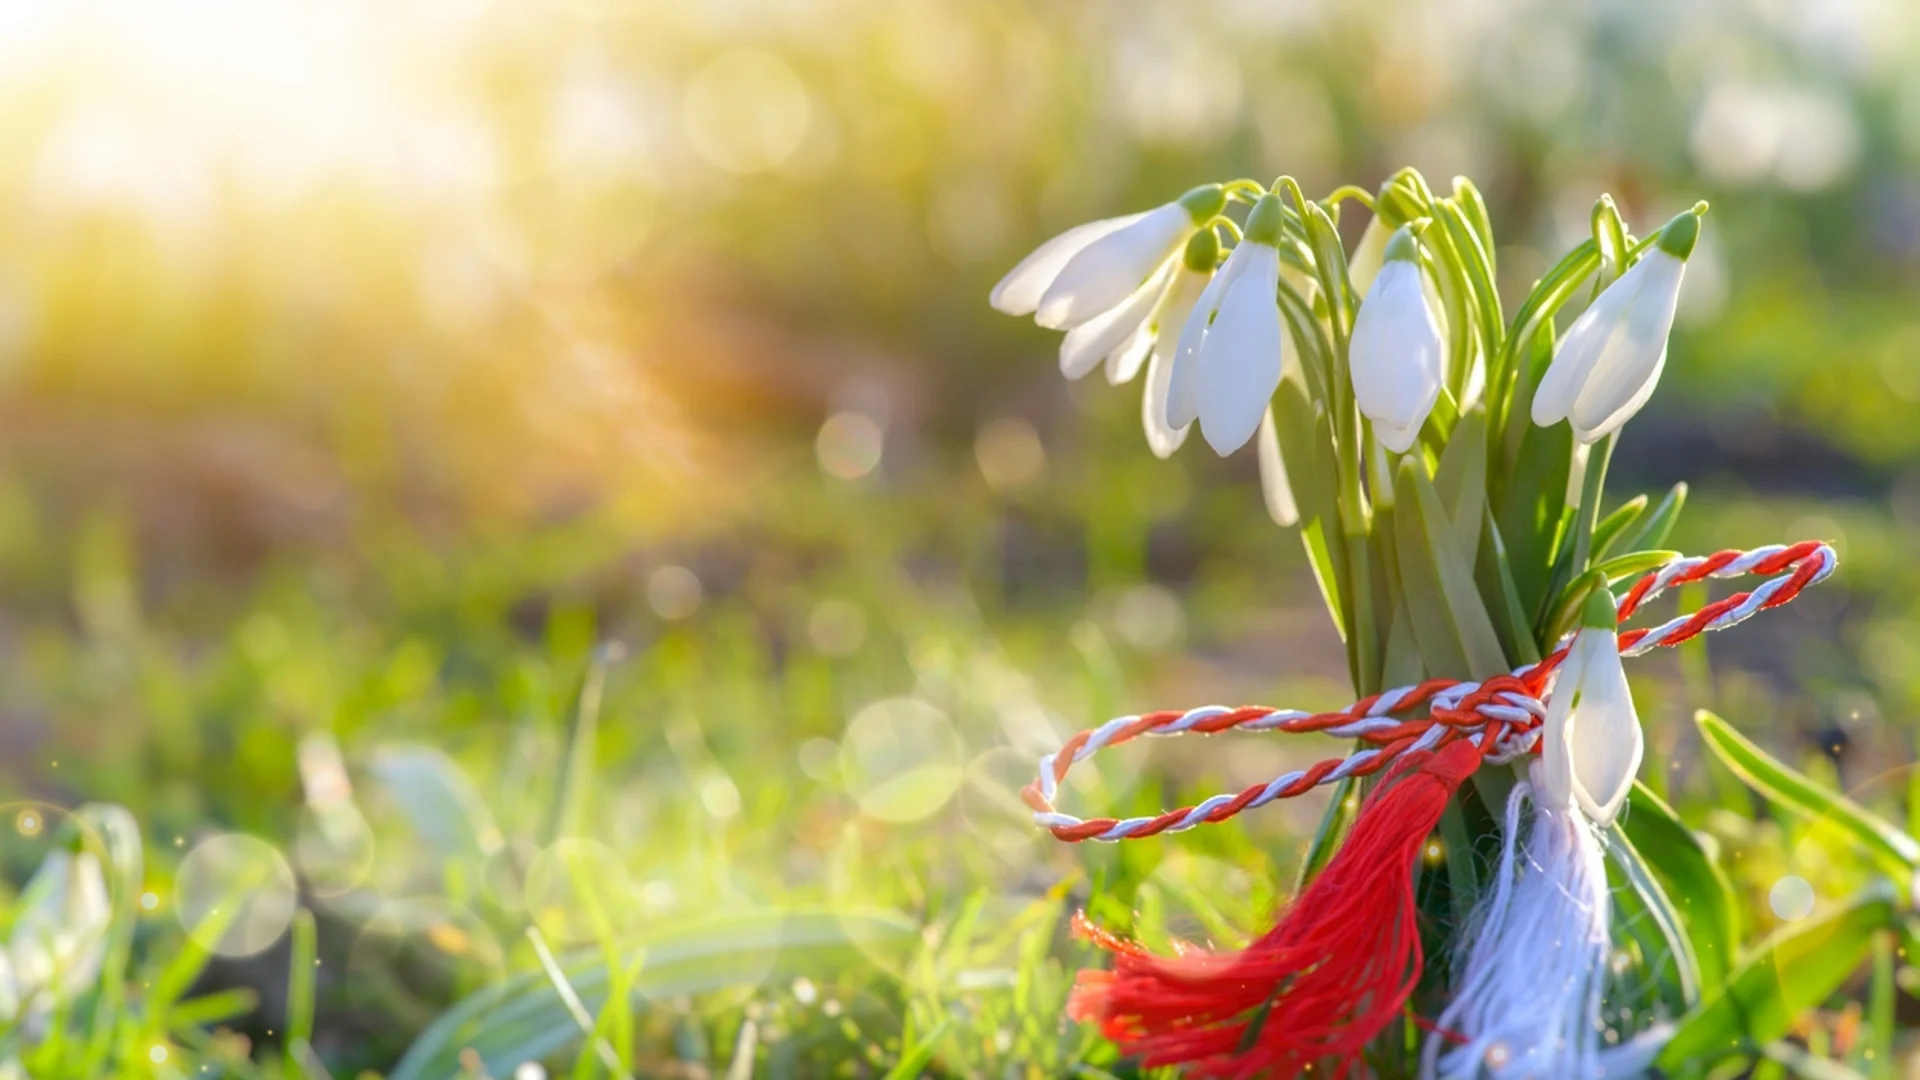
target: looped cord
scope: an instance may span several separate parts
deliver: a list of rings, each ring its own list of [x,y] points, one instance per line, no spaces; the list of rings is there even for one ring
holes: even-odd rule
[[[1536,750],[1554,674],[1567,655],[1568,639],[1543,660],[1481,682],[1437,678],[1375,694],[1334,712],[1314,713],[1261,706],[1214,706],[1120,717],[1070,737],[1061,749],[1040,759],[1037,779],[1021,792],[1037,823],[1065,842],[1136,839],[1223,821],[1251,809],[1350,777],[1375,774],[1409,751],[1431,751],[1463,738],[1479,750],[1484,763],[1505,764]],[[1318,732],[1367,744],[1343,758],[1328,759],[1234,793],[1217,794],[1194,805],[1149,817],[1083,819],[1057,810],[1058,787],[1072,767],[1104,749],[1142,737],[1230,731]],[[1623,625],[1643,606],[1669,589],[1700,581],[1752,575],[1769,576],[1769,581],[1653,627],[1620,632],[1620,655],[1632,657],[1740,623],[1758,612],[1781,606],[1833,574],[1838,558],[1828,543],[1810,541],[1674,559],[1639,579],[1617,602]],[[1407,719],[1394,718],[1424,707],[1425,715]]]

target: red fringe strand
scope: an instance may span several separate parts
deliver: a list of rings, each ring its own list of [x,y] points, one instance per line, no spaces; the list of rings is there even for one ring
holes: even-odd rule
[[[1098,1023],[1105,1035],[1148,1066],[1184,1065],[1192,1075],[1236,1079],[1297,1076],[1320,1062],[1336,1062],[1329,1075],[1344,1076],[1365,1045],[1400,1013],[1420,977],[1423,961],[1413,890],[1413,867],[1452,794],[1481,761],[1478,749],[1462,739],[1433,752],[1406,754],[1367,803],[1342,847],[1318,877],[1296,898],[1273,929],[1242,951],[1221,952],[1183,946],[1170,958],[1155,955],[1076,916],[1075,929],[1115,955],[1112,971],[1082,971],[1069,1003],[1068,1014],[1077,1021]]]

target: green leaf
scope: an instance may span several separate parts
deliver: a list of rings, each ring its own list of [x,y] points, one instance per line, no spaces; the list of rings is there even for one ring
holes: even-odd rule
[[[550,843],[562,837],[580,834],[591,796],[594,768],[598,746],[598,730],[609,652],[606,646],[594,650],[582,680],[575,706],[573,723],[569,727],[563,772],[554,790],[546,827],[546,842]]]
[[[1497,371],[1489,371],[1490,400],[1499,401],[1508,393],[1504,381],[1511,378],[1516,389],[1504,420],[1509,436],[1507,445],[1510,463],[1518,449],[1516,425],[1528,424],[1533,387],[1546,362],[1538,355],[1538,340],[1543,332],[1551,355],[1553,317],[1576,292],[1581,284],[1598,269],[1601,260],[1597,246],[1590,239],[1575,247],[1536,283],[1516,313],[1507,336],[1507,354]]]
[[[1627,888],[1614,890],[1618,913],[1617,922],[1639,943],[1641,956],[1647,958],[1657,997],[1677,1012],[1698,1003],[1701,993],[1698,960],[1679,913],[1631,839],[1616,825],[1609,829],[1607,847],[1610,865],[1616,869]]]
[[[1538,613],[1546,602],[1556,550],[1558,529],[1564,513],[1573,442],[1570,426],[1564,423],[1545,428],[1532,425],[1525,412],[1530,406],[1516,398],[1510,424],[1524,424],[1506,481],[1495,500],[1495,521],[1505,542],[1515,587],[1525,612]],[[1550,342],[1550,331],[1541,336]]]
[[[1762,1051],[1768,1060],[1779,1063],[1788,1072],[1802,1080],[1866,1080],[1860,1073],[1833,1060],[1815,1056],[1796,1044],[1782,1040],[1771,1043]]]
[[[1461,417],[1444,449],[1433,483],[1448,518],[1456,549],[1461,552],[1477,552],[1486,498],[1486,410],[1477,405]]]
[[[1587,598],[1606,586],[1606,579],[1600,572],[1594,571],[1581,576],[1568,585],[1556,601],[1544,624],[1541,640],[1551,645],[1559,641],[1575,627]]]
[[[1471,558],[1457,549],[1437,494],[1416,460],[1403,458],[1396,485],[1395,528],[1396,555],[1402,581],[1402,592],[1427,669],[1457,677],[1485,678],[1505,672],[1509,666],[1473,579]]]
[[[1356,815],[1359,801],[1354,777],[1346,777],[1336,783],[1331,794],[1331,798],[1304,856],[1295,889],[1296,895],[1306,887],[1333,856]]]
[[[1636,781],[1631,792],[1629,810],[1621,819],[1621,827],[1673,903],[1685,928],[1697,962],[1702,995],[1711,996],[1722,988],[1737,954],[1740,931],[1740,916],[1732,888],[1724,873],[1710,858],[1698,838],[1651,789]]]
[[[1591,545],[1591,558],[1596,561],[1604,559],[1610,546],[1624,530],[1633,524],[1644,511],[1648,503],[1647,497],[1643,494],[1627,501],[1596,524],[1593,531]]]
[[[910,1048],[905,1051],[895,1066],[886,1073],[885,1080],[912,1080],[922,1075],[925,1068],[931,1061],[941,1041],[953,1024],[953,1017],[949,1016],[944,1019],[922,1038],[915,1040]]]
[[[1482,595],[1489,598],[1488,610],[1507,656],[1516,664],[1537,662],[1541,657],[1524,609],[1521,605],[1502,537],[1489,511],[1483,511],[1484,524],[1475,570],[1475,579]]]
[[[1793,808],[1821,822],[1833,825],[1854,838],[1875,863],[1905,889],[1920,865],[1920,842],[1842,795],[1830,792],[1800,773],[1779,762],[1721,718],[1702,709],[1694,717],[1708,746],[1724,764],[1744,781],[1771,800]]]
[[[633,943],[645,951],[645,961],[631,992],[637,1003],[803,974],[819,980],[835,971],[876,965],[893,971],[920,941],[920,926],[896,913],[881,911],[811,909],[785,912],[765,911],[725,917]],[[563,999],[544,971],[522,972],[458,1002],[422,1031],[387,1080],[445,1080],[468,1075],[460,1057],[469,1047],[490,1075],[509,1075],[520,1062],[540,1059],[579,1042],[581,1033]],[[608,993],[609,971],[596,950],[568,955],[559,965],[584,1007],[597,1011]]]
[[[1449,895],[1453,912],[1453,934],[1457,935],[1470,925],[1471,914],[1480,897],[1483,885],[1480,879],[1478,857],[1474,849],[1473,834],[1465,818],[1462,801],[1450,800],[1442,816],[1438,830],[1442,841]]]
[[[291,927],[288,978],[288,995],[285,1007],[286,1024],[284,1048],[283,1073],[289,1077],[299,1077],[304,1070],[300,1057],[301,1048],[310,1042],[313,1030],[316,953],[316,923],[312,911],[303,907],[296,911]]]
[[[1323,433],[1316,423],[1315,407],[1301,376],[1290,375],[1281,381],[1273,400],[1275,428],[1290,484],[1303,521],[1316,519],[1337,523],[1338,510],[1331,470],[1318,467],[1322,457],[1331,462],[1333,447],[1320,442]]]
[[[1684,505],[1689,490],[1685,481],[1676,484],[1648,516],[1637,532],[1622,544],[1623,551],[1628,552],[1659,548],[1665,544]]]
[[[1604,575],[1609,583],[1615,583],[1628,578],[1633,578],[1659,568],[1683,556],[1679,551],[1657,549],[1636,551],[1615,556],[1590,566],[1590,570]]]
[[[1882,881],[1818,917],[1795,923],[1767,940],[1731,976],[1723,990],[1686,1014],[1655,1063],[1670,1075],[1697,1075],[1713,1062],[1736,1051],[1761,1048],[1787,1034],[1803,1012],[1826,1001],[1864,960],[1878,931],[1894,924],[1898,916],[1893,888]]]

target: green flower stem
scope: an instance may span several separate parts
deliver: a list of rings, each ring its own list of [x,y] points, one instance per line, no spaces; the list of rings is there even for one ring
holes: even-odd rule
[[[1593,530],[1603,494],[1606,474],[1618,433],[1614,432],[1594,445],[1589,454],[1572,532],[1574,545],[1570,573],[1572,577],[1587,572]]]
[[[1323,205],[1334,206],[1348,199],[1358,201],[1370,211],[1374,209],[1374,198],[1372,193],[1356,185],[1348,184],[1337,188],[1321,201]]]

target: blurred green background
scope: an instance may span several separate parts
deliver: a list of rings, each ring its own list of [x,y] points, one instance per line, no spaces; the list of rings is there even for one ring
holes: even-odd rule
[[[1895,0],[1417,2],[1016,0],[425,0],[395,3],[0,1],[0,585],[0,864],[17,887],[46,853],[51,822],[90,800],[131,808],[149,848],[137,957],[175,951],[197,904],[249,867],[320,916],[317,1055],[337,1071],[386,1067],[450,1001],[531,964],[524,927],[574,945],[695,916],[817,902],[884,904],[929,927],[926,946],[879,974],[755,977],[720,995],[668,994],[627,1033],[636,1074],[686,1075],[733,1060],[747,1026],[768,1069],[821,1061],[880,1076],[946,1013],[963,1018],[938,1057],[951,1075],[1044,1075],[1101,1051],[1054,1019],[1077,950],[1054,927],[1061,907],[1099,893],[1113,918],[1231,936],[1283,892],[1321,804],[1277,806],[1238,826],[1115,850],[1062,850],[1034,833],[1015,795],[1039,753],[1113,714],[1211,702],[1342,705],[1345,663],[1294,538],[1265,519],[1250,454],[1218,461],[1197,442],[1163,464],[1139,438],[1137,392],[1060,380],[1053,336],[988,311],[988,287],[1031,246],[1073,223],[1154,205],[1203,180],[1294,174],[1313,195],[1413,165],[1437,180],[1468,173],[1488,195],[1509,302],[1585,231],[1593,198],[1610,191],[1642,231],[1702,197],[1714,206],[1688,276],[1665,384],[1614,457],[1615,494],[1694,485],[1674,546],[1693,552],[1821,536],[1842,552],[1836,581],[1734,636],[1639,664],[1649,779],[1724,846],[1757,933],[1786,918],[1769,898],[1789,873],[1837,898],[1858,873],[1700,760],[1689,713],[1714,706],[1773,751],[1902,816],[1920,699],[1920,573],[1907,557],[1920,526],[1920,8]],[[1335,752],[1252,737],[1236,745],[1160,743],[1119,754],[1073,796],[1082,812],[1170,804]],[[252,937],[219,936],[201,985],[259,994],[205,1061],[261,1057],[283,1037],[289,904],[270,905]],[[237,831],[266,841],[237,861],[189,856]],[[593,737],[581,751],[581,697],[599,700]],[[607,895],[576,896],[581,859]]]

